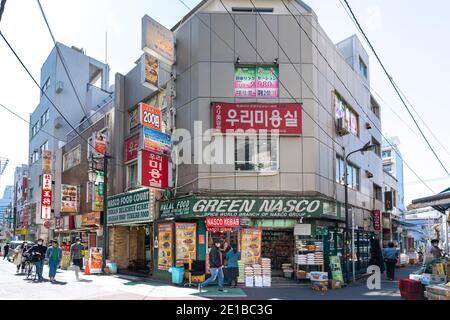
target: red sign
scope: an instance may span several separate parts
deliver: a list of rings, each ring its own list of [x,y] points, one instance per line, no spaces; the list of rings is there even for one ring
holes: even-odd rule
[[[206,227],[209,228],[235,228],[240,227],[240,218],[216,217],[207,217],[206,220]]]
[[[167,157],[143,150],[141,153],[141,168],[140,172],[141,176],[141,185],[144,186],[159,189],[166,189],[168,186],[168,159]]]
[[[95,144],[95,149],[96,153],[103,155],[105,155],[107,151],[107,135],[99,132],[96,133]]]
[[[246,131],[251,130],[288,135],[302,135],[302,104],[260,104],[256,103],[252,104],[213,103],[212,104],[213,124],[213,128],[222,133],[232,133],[238,130]]]
[[[148,127],[158,131],[161,131],[161,123],[162,125],[161,116],[161,112],[160,110],[143,103],[141,103],[140,106],[140,117],[142,126]]]
[[[44,223],[44,227],[47,229],[50,229],[51,225],[51,221],[50,220],[46,220]]]
[[[125,140],[125,146],[124,151],[125,149],[124,162],[127,163],[136,160],[138,156],[139,145],[140,141],[140,135],[138,134]]]
[[[43,177],[42,187],[41,202],[41,218],[47,220],[51,218],[52,193],[52,175],[48,174],[44,174]]]
[[[381,231],[381,211],[377,210],[376,210],[374,211],[373,212],[374,230],[375,231]]]

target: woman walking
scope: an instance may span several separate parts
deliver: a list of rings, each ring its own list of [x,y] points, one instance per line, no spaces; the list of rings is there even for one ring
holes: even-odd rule
[[[240,252],[239,252],[234,244],[230,245],[230,249],[226,255],[227,267],[228,271],[228,275],[232,286],[234,281],[234,288],[237,288],[238,283],[237,278],[238,280],[239,274],[238,262],[240,259]]]
[[[62,252],[61,248],[59,248],[57,240],[53,240],[52,245],[47,250],[46,255],[46,259],[48,259],[49,267],[49,278],[52,283],[56,282],[55,278],[57,270],[62,258]]]
[[[23,255],[23,254],[25,250],[25,243],[22,243],[19,247],[14,250],[13,261],[13,262],[17,267],[16,274],[18,274],[20,269],[21,267],[22,269],[22,273],[24,269],[23,260],[24,260]]]

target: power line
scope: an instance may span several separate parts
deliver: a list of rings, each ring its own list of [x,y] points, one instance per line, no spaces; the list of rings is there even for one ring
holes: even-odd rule
[[[358,101],[353,95],[350,89],[346,85],[345,83],[337,73],[331,65],[328,60],[321,51],[298,21],[295,16],[285,3],[284,0],[282,0],[285,7],[290,13],[294,20],[305,33],[305,34],[309,40],[327,64],[330,69],[332,70],[336,77],[342,84],[361,109],[366,116],[370,119],[370,118],[366,111],[365,112],[365,107],[361,106]],[[403,161],[405,164],[414,174],[419,180],[423,181],[419,176],[409,165],[402,157],[397,151],[396,149],[390,142],[383,134],[380,128],[373,124],[374,126],[381,135],[394,150]],[[317,68],[318,72],[326,79],[328,83],[334,87],[334,84],[330,81],[326,75],[325,75]],[[435,193],[427,184],[423,182],[424,185],[433,193]],[[320,32],[310,23],[310,24],[320,35]],[[297,12],[301,15],[300,11],[297,8]],[[306,21],[308,19],[303,19]]]
[[[401,93],[399,92],[398,87],[382,62],[367,36],[361,26],[347,0],[343,0],[349,10],[351,15],[357,26],[359,30],[367,42],[369,46],[374,54],[376,58],[393,87],[415,124],[418,129],[428,145],[430,149],[446,173],[450,176],[450,172],[446,168],[431,145],[420,127],[417,122],[403,98]]]
[[[37,2],[48,29],[54,44],[61,61],[66,74],[68,78],[80,106],[86,117],[89,118],[88,113],[86,108],[82,102],[76,89],[69,71],[62,53],[56,41],[48,21],[42,6],[39,0],[37,0]],[[90,120],[88,120],[89,122],[90,124]]]
[[[89,143],[87,139],[86,139],[79,133],[62,113],[52,100],[50,98],[47,94],[41,87],[36,80],[29,70],[18,55],[5,37],[3,33],[0,31],[0,35],[3,39],[9,48],[20,63],[30,77],[38,88],[39,88],[42,94],[44,95],[65,121],[77,135],[95,150],[95,147]]]

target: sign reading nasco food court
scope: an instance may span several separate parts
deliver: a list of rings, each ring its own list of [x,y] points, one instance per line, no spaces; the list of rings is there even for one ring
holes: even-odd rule
[[[312,198],[273,198],[269,197],[247,198],[228,197],[218,198],[201,198],[191,197],[172,201],[162,202],[160,206],[160,214],[161,218],[166,218],[178,216],[211,217],[244,217],[267,218],[280,218],[319,217],[324,215],[324,200]]]
[[[143,189],[136,191],[117,195],[108,198],[107,205],[107,209],[108,225],[149,222],[153,221],[153,193],[148,189]]]

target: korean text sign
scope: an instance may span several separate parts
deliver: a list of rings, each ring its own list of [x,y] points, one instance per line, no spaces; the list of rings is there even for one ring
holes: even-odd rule
[[[152,188],[161,189],[166,189],[168,186],[168,159],[167,157],[143,150],[141,153],[141,168],[140,172],[141,176],[141,185]]]
[[[140,136],[139,134],[129,138],[125,141],[125,147],[124,149],[125,153],[124,158],[124,162],[127,163],[136,160],[138,156],[138,153],[140,141]]]
[[[279,71],[278,66],[238,66],[235,68],[234,91],[234,97],[251,98],[279,98]]]
[[[302,135],[302,104],[243,104],[221,103],[212,103],[213,128],[219,132],[224,133],[232,133],[238,130],[246,130],[264,131],[271,133],[277,133],[281,135]]]

